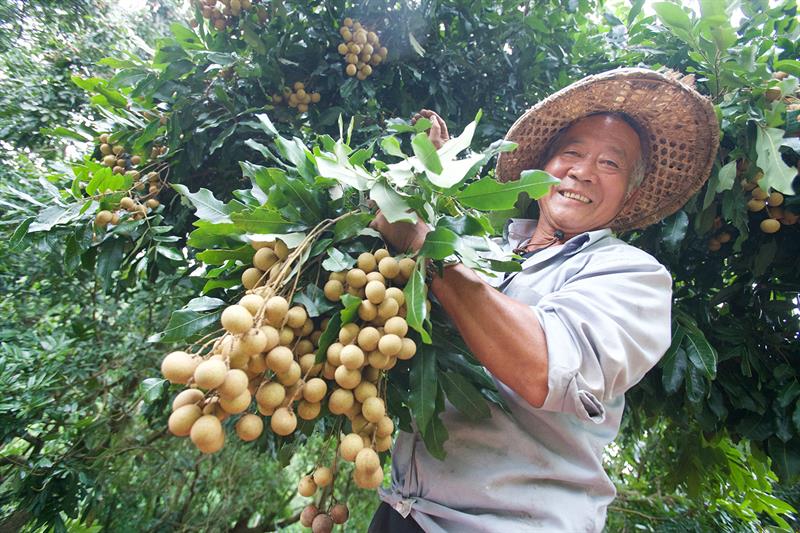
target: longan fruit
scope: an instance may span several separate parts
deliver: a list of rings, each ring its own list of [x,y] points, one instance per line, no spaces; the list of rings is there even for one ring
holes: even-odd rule
[[[341,439],[339,450],[340,455],[345,461],[353,462],[360,451],[364,448],[363,439],[356,433],[350,433]]]
[[[267,352],[266,361],[267,365],[271,370],[277,374],[281,374],[287,372],[291,367],[294,362],[294,356],[291,350],[285,346],[278,346]]]
[[[753,199],[762,200],[766,200],[769,196],[769,194],[758,186],[751,191],[751,195]]]
[[[406,279],[410,278],[413,273],[414,269],[416,268],[416,264],[415,260],[408,257],[406,257],[399,260],[398,265],[400,270],[400,274]]]
[[[308,112],[309,107],[308,105],[304,103],[299,103],[301,104],[298,104],[297,108],[300,113],[304,113]]]
[[[310,96],[312,104],[313,103],[319,103],[321,99],[321,94],[317,92],[313,92]]]
[[[220,396],[219,401],[219,405],[227,412],[231,414],[237,414],[245,411],[250,404],[252,399],[252,395],[246,387],[245,390],[239,395],[233,398],[231,398],[224,396]]]
[[[307,339],[303,339],[298,342],[295,347],[295,353],[299,356],[301,356],[312,353],[314,349],[313,343]]]
[[[370,366],[376,369],[381,370],[388,368],[389,362],[391,357],[383,353],[379,350],[374,350],[367,355],[367,359]]]
[[[270,408],[276,408],[282,404],[286,396],[286,390],[282,385],[276,382],[269,382],[261,386],[256,393],[256,400],[259,406]]]
[[[378,281],[369,281],[366,285],[365,289],[365,293],[368,300],[372,303],[376,305],[380,304],[384,300],[386,292],[386,287],[382,282]]]
[[[266,317],[270,324],[276,327],[281,327],[286,316],[289,310],[289,303],[283,296],[273,296],[267,300],[265,308]]]
[[[109,134],[105,133],[102,133],[98,138],[99,142],[103,144],[107,144],[109,141]]]
[[[331,301],[338,301],[344,292],[344,288],[342,283],[338,280],[330,279],[325,285],[323,291],[326,298]]]
[[[344,284],[346,280],[346,271],[342,271],[338,272],[334,272],[330,273],[329,278],[329,280],[335,280],[340,282]]]
[[[352,421],[355,417],[360,416],[361,412],[361,405],[358,401],[354,401],[352,406],[344,413],[343,413],[346,417]]]
[[[354,415],[351,420],[351,424],[352,432],[362,434],[368,433],[372,429],[374,429],[374,425],[365,419],[360,411]]]
[[[348,271],[346,275],[346,281],[349,287],[358,289],[363,287],[367,284],[366,273],[359,268],[355,268]]]
[[[384,354],[388,356],[396,356],[402,348],[402,341],[400,337],[394,334],[384,334],[381,338],[378,344],[378,349]]]
[[[234,347],[234,351],[241,353],[245,353],[249,355],[260,353],[266,349],[268,340],[266,334],[259,328],[253,328],[240,337],[237,338]]]
[[[760,224],[760,228],[762,232],[770,234],[777,232],[780,228],[780,223],[778,220],[769,218],[764,220]]]
[[[175,351],[167,355],[162,362],[161,367],[161,372],[165,379],[175,384],[186,384],[193,375],[200,362],[200,358],[195,358],[183,351]]]
[[[349,369],[343,365],[341,365],[335,370],[334,377],[337,384],[344,389],[354,389],[361,381],[361,372],[357,369]]]
[[[322,364],[317,364],[315,360],[316,360],[316,354],[312,352],[313,353],[308,353],[300,357],[298,361],[300,366],[302,375],[311,377],[319,375],[319,374],[322,369]]]
[[[405,305],[405,297],[403,292],[401,288],[395,287],[390,287],[386,289],[385,298],[390,298],[396,300],[399,306]]]
[[[276,376],[279,382],[286,386],[291,386],[295,384],[301,379],[302,373],[300,366],[296,361],[292,361],[287,371],[281,373],[277,373]]]
[[[399,310],[399,306],[396,300],[392,299],[385,299],[378,307],[377,312],[378,316],[386,320],[392,317],[396,316]]]
[[[770,193],[767,199],[767,205],[773,207],[780,206],[784,201],[784,197],[781,193],[777,191],[772,191],[774,192]]]
[[[367,300],[365,300],[360,303],[358,311],[359,318],[367,322],[374,320],[378,315],[378,307]]]
[[[152,209],[156,209],[160,206],[160,202],[156,199],[155,198],[151,198],[146,201],[146,207]]]
[[[276,253],[270,247],[265,247],[257,250],[253,257],[253,265],[263,271],[269,270],[278,260]]]
[[[190,437],[193,443],[205,453],[211,453],[206,451],[200,446],[213,448],[212,445],[217,443],[221,437],[224,439],[224,432],[220,420],[215,416],[210,414],[206,414],[199,417],[192,426],[190,433]]]
[[[342,415],[351,408],[355,400],[352,391],[342,388],[338,388],[331,393],[328,402],[328,407],[331,413],[337,415]]]
[[[376,489],[383,483],[383,472],[381,468],[379,468],[369,473],[364,473],[358,470],[354,471],[354,480],[357,486],[363,489]]]
[[[354,390],[354,395],[357,401],[363,403],[370,398],[377,397],[378,391],[376,385],[367,381],[362,381]]]
[[[287,346],[291,344],[295,339],[295,335],[293,329],[288,327],[282,327],[279,332],[279,344],[283,346]]]
[[[205,394],[199,389],[186,389],[177,394],[172,403],[172,410],[174,411],[183,406],[197,404],[204,398]]]
[[[334,523],[331,517],[327,514],[323,513],[319,513],[313,520],[311,525],[312,533],[331,533]]]
[[[303,398],[310,403],[318,403],[324,398],[327,392],[327,385],[325,381],[319,378],[311,378],[305,385],[303,389]]]
[[[274,433],[281,436],[286,436],[292,433],[297,428],[297,417],[286,407],[281,407],[276,409],[271,418],[271,428]]]
[[[311,528],[314,519],[319,513],[319,509],[315,505],[311,504],[303,509],[300,516],[300,521],[301,525],[307,528]]]
[[[181,437],[189,436],[193,424],[202,416],[202,412],[199,406],[194,404],[187,404],[179,407],[171,414],[168,420],[168,428],[171,433],[176,436]]]
[[[357,453],[355,460],[356,469],[365,473],[371,473],[376,469],[380,468],[381,464],[378,454],[372,448],[363,448]]]
[[[113,154],[118,155],[124,152],[124,147],[120,145],[116,145],[112,147],[112,150]]]
[[[259,329],[265,334],[267,341],[266,345],[263,351],[269,351],[276,347],[280,344],[280,334],[278,330],[274,327],[269,325],[262,325]]]
[[[363,369],[362,374],[362,379],[371,383],[376,384],[381,374],[380,369],[374,367],[368,366]]]
[[[213,389],[219,387],[224,381],[228,372],[226,364],[222,361],[218,359],[209,359],[200,363],[194,371],[194,381],[200,388],[207,389]]]
[[[378,53],[384,60],[386,58],[388,54],[388,49],[385,47],[383,46],[379,48]]]
[[[340,356],[341,362],[343,366],[350,370],[355,370],[360,369],[364,362],[365,358],[364,353],[361,348],[354,344],[351,344],[343,347]]]
[[[375,271],[377,267],[377,262],[373,254],[369,252],[364,252],[359,255],[357,259],[357,267],[365,273],[369,273]]]
[[[356,339],[358,335],[360,330],[357,324],[353,323],[349,323],[344,325],[340,328],[338,339],[339,337],[339,342],[343,345],[347,345],[352,343]]]
[[[308,317],[306,310],[300,306],[294,306],[287,311],[287,325],[292,328],[299,328],[303,327]]]
[[[392,279],[396,277],[400,272],[399,263],[395,258],[391,257],[385,257],[379,261],[378,266],[378,270],[384,277],[388,279]]]
[[[106,210],[102,210],[97,213],[95,220],[95,225],[98,227],[106,227],[111,221],[114,215],[110,211]]]
[[[386,415],[386,411],[384,401],[380,398],[374,396],[365,399],[362,405],[362,413],[365,419],[372,423],[377,423]]]
[[[136,205],[136,203],[132,198],[128,197],[123,197],[120,201],[119,207],[127,211],[131,211]]]
[[[762,200],[752,199],[747,202],[747,209],[752,212],[757,212],[762,210],[766,207],[766,203]]]
[[[361,81],[363,81],[365,80],[367,76],[362,72],[364,71],[359,70],[356,75],[356,78]]]
[[[247,375],[243,370],[237,369],[232,369],[228,371],[222,384],[218,388],[219,395],[229,398],[235,398],[247,390],[249,382]]]
[[[263,374],[268,368],[265,356],[262,354],[255,354],[249,358],[246,371],[253,375]]]
[[[372,74],[372,70],[371,66],[367,64],[368,65],[365,65],[360,69],[364,76],[368,77]],[[370,57],[369,54],[366,54],[366,61],[369,61]]]
[[[251,315],[255,316],[263,305],[264,305],[265,301],[260,295],[254,294],[247,294],[239,300],[238,304],[245,308],[249,311]]]
[[[340,43],[337,48],[338,53],[341,55],[345,55],[349,52],[348,45],[344,43]]]
[[[406,321],[404,318],[395,316],[388,319],[384,326],[384,332],[387,334],[393,334],[399,337],[405,337],[408,331],[408,326]]]
[[[330,468],[325,466],[321,466],[316,468],[312,476],[315,484],[320,487],[328,486],[331,482],[333,478],[332,472]]]
[[[380,333],[376,328],[369,326],[360,330],[357,339],[358,346],[365,351],[368,352],[375,350],[381,337]]]
[[[221,322],[224,329],[235,335],[245,333],[253,327],[253,316],[245,307],[235,304],[226,308],[223,312],[221,318]]]
[[[290,252],[288,247],[285,242],[279,239],[276,239],[274,249],[275,253],[281,261],[286,260]]]
[[[298,486],[298,492],[301,496],[306,497],[310,497],[316,492],[317,488],[316,484],[311,476],[305,476],[300,479]]]
[[[385,415],[382,419],[377,422],[376,427],[376,437],[379,438],[391,436],[394,431],[394,424],[391,418]]]
[[[353,64],[351,63],[347,65],[345,69],[345,73],[349,76],[354,76],[358,73],[357,67]]]
[[[337,367],[327,362],[323,363],[323,369],[322,374],[325,379],[330,380],[334,380],[335,376],[335,370]]]
[[[387,451],[391,448],[393,444],[391,434],[384,437],[380,437],[376,438],[375,447],[376,452],[382,452]]]
[[[335,525],[336,524],[343,524],[348,520],[349,516],[349,511],[348,507],[344,504],[338,503],[331,508],[328,513]]]
[[[341,366],[341,352],[343,348],[343,344],[336,342],[330,345],[326,353],[327,362],[335,367]]]
[[[402,345],[400,351],[396,355],[397,358],[401,360],[407,360],[412,358],[415,354],[417,349],[416,344],[413,339],[407,338],[403,338],[401,341]]]
[[[297,414],[301,419],[306,420],[313,420],[318,417],[321,411],[321,403],[319,402],[312,403],[305,400],[301,400],[297,406]]]
[[[253,414],[245,414],[236,423],[235,428],[237,435],[244,441],[248,442],[257,439],[263,431],[264,424],[262,418]]]

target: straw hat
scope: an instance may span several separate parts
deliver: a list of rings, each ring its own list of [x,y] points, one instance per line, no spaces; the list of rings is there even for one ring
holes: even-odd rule
[[[557,92],[534,106],[521,116],[509,130],[505,138],[520,145],[515,151],[500,154],[495,175],[501,181],[517,180],[523,170],[543,167],[546,162],[541,160],[551,140],[563,129],[579,118],[598,112],[621,112],[633,119],[649,136],[645,175],[639,187],[634,191],[610,226],[615,231],[643,228],[675,212],[701,187],[708,177],[714,161],[719,142],[719,126],[711,102],[694,90],[692,76],[680,77],[679,73],[654,71],[640,68],[622,68],[587,77]]]

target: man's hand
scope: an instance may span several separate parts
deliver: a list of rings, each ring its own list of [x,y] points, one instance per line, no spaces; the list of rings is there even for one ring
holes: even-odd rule
[[[435,111],[424,109],[412,117],[412,124],[421,118],[424,118],[430,120],[432,124],[428,133],[428,137],[437,150],[450,138],[446,123]]]
[[[404,222],[389,223],[382,213],[379,211],[370,226],[380,232],[386,242],[399,252],[417,252],[423,245],[426,235],[430,230],[428,226],[420,220],[415,224]]]

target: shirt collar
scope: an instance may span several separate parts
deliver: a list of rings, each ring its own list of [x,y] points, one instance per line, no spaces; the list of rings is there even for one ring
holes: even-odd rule
[[[511,218],[506,223],[503,233],[504,240],[509,244],[511,250],[517,249],[521,244],[532,236],[537,225],[537,221],[533,219]],[[577,235],[568,240],[560,249],[560,253],[566,255],[571,255],[592,244],[601,239],[612,235],[611,228],[603,228],[596,230],[588,231]]]

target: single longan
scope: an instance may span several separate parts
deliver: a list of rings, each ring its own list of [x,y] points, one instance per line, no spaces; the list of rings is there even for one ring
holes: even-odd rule
[[[342,415],[351,408],[354,403],[354,399],[352,391],[340,388],[333,391],[329,398],[328,405],[330,412],[336,415]]]
[[[341,327],[339,333],[339,342],[343,345],[347,345],[352,343],[357,337],[360,331],[360,329],[357,324],[353,323],[348,323]]]
[[[194,381],[199,387],[207,390],[216,388],[223,384],[228,372],[226,364],[222,361],[218,359],[209,359],[200,363],[197,367],[194,373]]]
[[[289,254],[289,249],[285,243],[281,239],[277,239],[275,243],[274,249],[275,253],[281,261],[286,260]]]
[[[415,354],[417,349],[416,344],[412,339],[408,338],[403,338],[401,341],[401,347],[400,351],[396,355],[396,357],[401,360],[407,360],[412,358]]]
[[[367,357],[370,367],[380,370],[386,369],[388,368],[391,357],[383,353],[379,350],[375,350],[370,352]]]
[[[361,436],[355,433],[351,433],[342,438],[339,448],[340,455],[345,461],[353,462],[358,454],[364,447],[363,440]]]
[[[322,369],[322,363],[316,364],[316,354],[312,352],[313,353],[308,353],[300,357],[298,362],[300,366],[302,375],[312,377],[319,375]]]
[[[357,345],[352,344],[343,347],[340,356],[342,365],[349,370],[357,370],[363,365],[365,358],[364,352]]]
[[[274,433],[281,436],[286,436],[294,432],[297,426],[297,417],[287,407],[282,407],[277,409],[276,409],[271,418],[271,428]]]
[[[317,378],[311,378],[305,385],[303,389],[303,398],[310,403],[318,403],[324,398],[327,392],[327,385],[324,380]]]
[[[253,257],[253,265],[263,271],[267,271],[278,261],[278,257],[273,249],[266,247],[257,250]]]
[[[383,472],[381,468],[379,468],[370,473],[364,473],[360,470],[356,470],[353,478],[357,486],[363,489],[376,489],[383,483]]]
[[[189,404],[178,407],[170,416],[168,420],[168,427],[170,432],[174,435],[180,437],[189,436],[193,424],[202,416],[202,412],[199,406],[194,404]]]
[[[259,405],[268,408],[276,408],[282,404],[286,396],[286,390],[280,383],[270,382],[261,386],[256,393],[256,400]]]
[[[313,523],[314,518],[320,513],[318,508],[314,505],[310,504],[303,509],[300,516],[300,520],[301,525],[307,528],[311,528]]]
[[[383,318],[385,321],[394,316],[396,316],[399,310],[399,306],[396,300],[389,298],[391,299],[385,299],[378,307],[377,311],[378,317]]]
[[[364,252],[358,256],[357,261],[357,267],[367,274],[373,271],[377,268],[377,262],[373,254],[369,252]]]
[[[289,309],[289,305],[287,300],[281,296],[273,296],[267,300],[265,310],[267,318],[271,325],[276,327],[281,327]]]
[[[373,304],[368,300],[364,300],[359,304],[358,314],[361,319],[367,322],[374,320],[378,315],[378,307],[374,304]]]
[[[400,272],[403,278],[408,279],[412,276],[413,272],[416,267],[416,261],[408,257],[406,257],[399,260],[398,264]]]
[[[354,389],[361,381],[361,372],[357,369],[349,369],[343,365],[341,365],[335,370],[334,377],[337,384],[344,389]]]
[[[224,310],[221,317],[221,322],[224,329],[233,334],[242,334],[250,330],[253,326],[253,315],[244,307],[240,305],[231,305]]]
[[[310,353],[314,351],[314,347],[312,342],[307,339],[303,339],[298,342],[295,347],[295,352],[298,356],[302,356]]]
[[[301,496],[308,497],[312,496],[316,491],[317,487],[311,476],[305,476],[300,479],[298,486],[298,492]]]
[[[399,306],[403,306],[405,302],[405,298],[404,294],[402,290],[396,287],[391,287],[386,290],[385,298],[391,298],[397,301]]]
[[[377,281],[383,284],[384,285],[386,284],[386,280],[383,275],[376,271],[374,271],[367,274],[367,282]]]
[[[376,426],[376,437],[380,438],[384,437],[391,436],[394,431],[394,424],[391,418],[385,415],[381,420],[379,420]]]
[[[395,316],[388,319],[383,327],[386,334],[393,334],[399,337],[405,337],[408,331],[408,325],[405,319],[401,317]]]
[[[336,342],[330,345],[326,353],[327,362],[332,366],[337,367],[341,365],[341,352],[343,348],[343,344]]]
[[[354,394],[357,401],[363,403],[370,398],[377,397],[378,392],[376,385],[368,381],[362,381],[354,390]]]
[[[343,524],[348,520],[349,516],[349,508],[344,504],[340,503],[333,506],[329,511],[329,515],[335,524]]]
[[[252,395],[246,387],[245,390],[238,396],[232,399],[224,396],[220,396],[219,405],[228,413],[233,414],[237,414],[245,411],[250,404],[252,399]]]
[[[329,467],[322,466],[317,468],[316,468],[312,476],[315,483],[318,487],[323,487],[328,486],[331,482],[333,478],[332,472]]]
[[[321,403],[317,402],[312,403],[305,400],[301,400],[297,406],[297,414],[301,419],[306,420],[312,420],[318,417],[321,411]]]
[[[342,271],[338,272],[332,272],[329,276],[329,280],[333,280],[338,281],[343,284],[345,283],[346,279],[346,271]]]
[[[251,315],[255,316],[263,305],[264,305],[265,301],[260,295],[254,294],[247,294],[239,300],[238,304],[245,308],[249,311]]]
[[[260,328],[253,328],[240,337],[236,339],[234,346],[234,352],[252,355],[260,353],[266,349],[268,339],[265,333]]]
[[[323,291],[327,299],[331,301],[339,301],[339,300],[344,292],[344,288],[342,282],[334,279],[330,279],[325,285]]]
[[[358,268],[354,268],[347,272],[346,277],[346,281],[349,286],[353,288],[358,289],[365,286],[367,282],[366,273],[362,270]]]
[[[279,382],[285,386],[289,387],[296,384],[300,380],[302,373],[300,366],[296,361],[292,361],[287,371],[277,374],[276,376]]]
[[[237,435],[244,441],[248,442],[257,439],[263,431],[264,424],[262,418],[253,414],[245,414],[236,423],[235,428]]]
[[[162,362],[161,367],[161,371],[164,378],[175,384],[186,384],[193,375],[197,367],[200,363],[200,359],[192,357],[190,354],[182,351],[175,351],[167,355]]]
[[[294,361],[294,356],[291,350],[285,346],[277,346],[268,352],[266,359],[267,366],[274,372],[277,374],[281,374],[288,371]]]
[[[237,369],[233,369],[228,371],[222,384],[218,388],[219,395],[229,398],[234,398],[240,395],[247,389],[249,382],[247,375],[243,370]]]
[[[358,401],[354,401],[352,406],[343,414],[350,420],[354,420],[357,416],[361,416],[361,405]]]
[[[381,336],[380,332],[374,327],[369,326],[362,329],[359,333],[357,339],[358,344],[366,353],[377,349],[378,343]]]
[[[294,306],[288,310],[287,315],[287,325],[292,328],[301,328],[305,323],[308,316],[305,309],[300,306]]]
[[[760,224],[760,228],[762,232],[770,234],[777,232],[780,228],[780,223],[778,220],[769,218],[764,220]]]
[[[384,300],[386,293],[386,288],[384,284],[379,281],[369,281],[366,285],[365,289],[365,293],[368,300],[372,303],[376,305],[380,304]]]
[[[362,413],[365,419],[372,423],[377,423],[384,417],[386,413],[384,401],[380,398],[376,397],[370,397],[365,399],[362,406]]]
[[[372,448],[363,448],[357,453],[355,460],[356,469],[368,474],[381,467],[380,460],[378,454]]]
[[[193,443],[199,447],[202,445],[213,444],[219,440],[220,436],[224,434],[220,420],[215,415],[207,414],[198,418],[192,426],[190,433],[190,437]]]
[[[333,529],[334,523],[332,519],[328,514],[324,513],[319,513],[313,520],[311,525],[312,533],[330,533]]]
[[[283,346],[287,346],[291,344],[295,339],[295,335],[293,329],[288,327],[282,327],[279,332],[279,344]]]
[[[199,389],[187,389],[180,392],[174,399],[172,405],[172,410],[174,411],[185,405],[197,404],[204,398],[205,394]]]
[[[385,278],[389,279],[393,279],[400,273],[399,262],[395,258],[391,257],[384,257],[378,264],[378,270]]]
[[[382,452],[387,451],[391,448],[393,443],[392,441],[391,434],[384,437],[380,437],[376,438],[375,447],[376,452]]]

